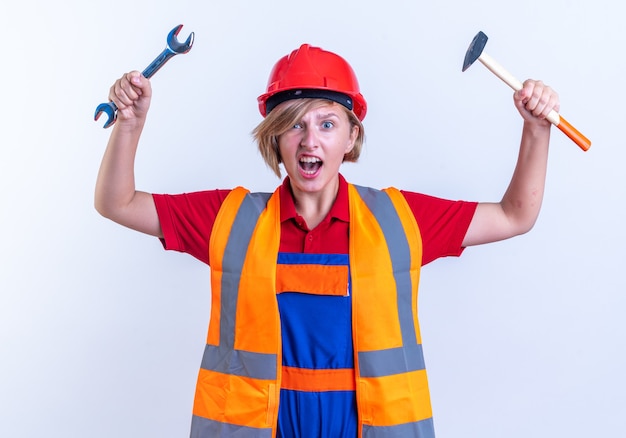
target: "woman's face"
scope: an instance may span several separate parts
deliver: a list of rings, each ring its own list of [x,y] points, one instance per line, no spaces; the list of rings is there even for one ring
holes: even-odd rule
[[[278,143],[280,154],[285,170],[289,176],[294,194],[298,192],[314,193],[337,188],[339,167],[343,161],[344,155],[352,149],[358,133],[358,127],[353,127],[344,108],[337,103],[328,103],[312,108],[294,126],[279,136]]]

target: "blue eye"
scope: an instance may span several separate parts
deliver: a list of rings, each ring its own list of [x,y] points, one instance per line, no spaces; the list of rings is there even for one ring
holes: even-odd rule
[[[299,123],[297,123],[293,125],[293,129],[299,129],[303,126]]]
[[[323,128],[328,129],[332,128],[334,125],[333,123],[329,121],[326,121],[322,123]]]

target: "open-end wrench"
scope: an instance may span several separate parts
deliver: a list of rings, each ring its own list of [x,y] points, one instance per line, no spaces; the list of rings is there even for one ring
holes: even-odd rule
[[[166,47],[163,51],[141,74],[148,79],[156,73],[169,59],[178,54],[185,54],[192,48],[194,37],[193,31],[184,43],[178,41],[177,36],[183,26],[182,23],[171,30],[167,37],[167,43]],[[108,119],[103,128],[107,128],[115,123],[117,115],[117,106],[112,102],[99,104],[95,112],[94,120],[97,121],[103,112],[108,115]]]

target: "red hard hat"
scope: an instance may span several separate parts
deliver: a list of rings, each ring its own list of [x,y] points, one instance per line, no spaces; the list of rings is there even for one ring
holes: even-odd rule
[[[366,114],[367,108],[366,102],[360,91],[356,76],[350,65],[341,57],[331,52],[304,43],[300,48],[283,57],[275,64],[270,74],[266,92],[257,98],[260,112],[263,118],[278,104],[290,99],[301,98],[324,98],[338,102],[354,112],[359,120],[363,120]]]

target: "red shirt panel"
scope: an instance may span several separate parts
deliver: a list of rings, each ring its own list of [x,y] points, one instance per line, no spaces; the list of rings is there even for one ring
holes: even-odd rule
[[[166,249],[187,253],[208,264],[208,245],[214,221],[221,205],[231,190],[213,190],[174,195],[153,194],[164,237],[162,241]],[[348,254],[348,235],[349,219],[348,186],[343,176],[339,175],[339,188],[336,200],[326,218],[314,230],[309,230],[303,218],[297,214],[287,177],[280,188],[281,222],[280,252],[331,253]],[[420,229],[423,246],[422,266],[440,257],[460,255],[463,250],[461,245],[478,203],[461,201],[452,201],[412,192],[402,191],[415,217]]]

